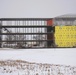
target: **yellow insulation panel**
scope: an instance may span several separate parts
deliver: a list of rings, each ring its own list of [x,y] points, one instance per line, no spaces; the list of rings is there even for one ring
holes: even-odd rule
[[[76,26],[55,26],[55,35],[54,33],[55,39],[55,44],[59,47],[72,47],[76,46]]]

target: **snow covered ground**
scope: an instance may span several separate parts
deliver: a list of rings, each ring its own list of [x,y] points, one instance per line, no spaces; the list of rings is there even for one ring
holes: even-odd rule
[[[59,74],[59,75],[75,75],[76,73],[73,73],[75,71],[76,72],[76,48],[62,48],[64,49],[60,48],[57,48],[53,49],[55,48],[47,49],[11,49],[7,48],[9,49],[0,49],[0,61],[5,61],[5,64],[7,60],[20,60],[27,61],[32,63],[36,63],[34,64],[36,68],[38,66],[36,65],[37,63],[41,64],[39,63],[44,64],[48,64],[59,65],[63,65],[63,67],[64,65],[63,70],[65,66],[65,69],[67,70],[68,69],[70,70],[65,73],[66,74]],[[6,73],[4,73],[7,68],[8,70],[10,67],[9,65],[8,68],[4,65],[1,67],[0,68],[0,75],[22,75],[27,75],[29,74],[25,74],[21,68],[21,70],[18,70],[14,73],[13,71],[13,74],[10,73],[8,74],[8,72]],[[69,68],[66,68],[67,66],[71,66]],[[49,74],[42,74],[45,75],[51,75]],[[71,70],[69,69],[74,69],[75,70]],[[18,73],[18,71],[21,73],[19,74]],[[43,75],[41,74],[36,74],[39,75]],[[57,75],[57,74],[53,74],[53,75]],[[33,75],[35,74],[30,74]],[[5,67],[6,69],[4,69]],[[40,69],[39,71],[41,71]],[[58,71],[56,72],[58,73]],[[67,73],[67,72],[69,73],[67,74]],[[38,73],[38,70],[37,71]]]
[[[0,75],[76,75],[76,67],[67,66],[61,65],[47,64],[37,63],[33,63],[25,61],[17,60],[9,60],[5,61],[0,61]]]
[[[59,48],[55,49],[51,48],[53,49],[0,49],[0,60],[23,60],[31,62],[43,63],[56,64],[67,65],[76,66],[76,48],[65,48],[63,49]]]

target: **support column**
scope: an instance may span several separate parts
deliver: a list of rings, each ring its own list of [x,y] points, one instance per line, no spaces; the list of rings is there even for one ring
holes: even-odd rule
[[[2,37],[1,32],[2,34],[2,27],[1,29],[2,23],[2,21],[0,21],[0,49],[2,46]]]

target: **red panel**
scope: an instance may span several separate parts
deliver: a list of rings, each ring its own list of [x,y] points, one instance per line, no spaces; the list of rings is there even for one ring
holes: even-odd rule
[[[48,20],[47,23],[48,26],[52,26],[53,24],[53,20]]]

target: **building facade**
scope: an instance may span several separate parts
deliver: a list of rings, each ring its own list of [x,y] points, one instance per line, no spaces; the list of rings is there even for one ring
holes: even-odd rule
[[[55,39],[55,44],[59,47],[76,47],[76,15],[64,15],[56,17],[53,19],[53,24],[55,27],[55,35],[54,33]]]
[[[0,19],[0,47],[4,47],[17,48],[53,48],[55,47],[58,48],[56,47],[60,48],[65,47],[63,48],[70,47],[76,47],[76,15],[61,15],[63,16],[59,16],[54,18],[4,18]]]

